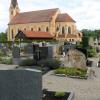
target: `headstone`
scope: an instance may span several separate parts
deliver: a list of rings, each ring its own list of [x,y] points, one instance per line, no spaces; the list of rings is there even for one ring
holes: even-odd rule
[[[58,56],[57,51],[57,46],[42,46],[44,47],[39,47],[40,51],[40,58],[43,58],[41,59],[46,58],[53,58]]]
[[[29,45],[25,46],[25,50],[27,54],[33,54],[33,45],[31,44],[27,44]]]
[[[12,52],[13,59],[14,58],[20,58],[20,48],[16,46],[15,46],[11,49],[13,49]]]
[[[81,52],[75,49],[70,49],[65,56],[64,63],[65,66],[72,67],[82,67],[82,68],[86,67],[86,59],[85,55]]]
[[[32,68],[32,70],[28,69],[24,70],[26,69],[18,69],[16,70],[0,70],[0,100],[42,100],[42,77],[41,72],[37,70],[33,70]]]
[[[16,46],[15,45],[12,49],[14,50],[12,50],[12,54],[13,60],[12,58],[13,64],[17,65],[18,63],[19,65],[20,59],[20,48]]]

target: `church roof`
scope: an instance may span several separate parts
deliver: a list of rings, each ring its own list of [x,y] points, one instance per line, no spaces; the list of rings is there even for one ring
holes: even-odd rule
[[[17,0],[11,0],[11,3],[14,8],[15,8],[18,3],[17,4]]]
[[[66,13],[62,13],[64,14],[59,14],[57,17],[56,22],[76,22]]]
[[[26,12],[17,14],[10,22],[9,24],[21,24],[32,23],[45,22],[49,22],[53,19],[52,18],[59,9],[57,8],[55,8],[53,9],[40,10],[36,11]]]
[[[42,32],[38,31],[40,32],[34,31],[29,31],[21,30],[21,32],[20,30],[16,36],[16,37],[20,37],[19,38],[24,35],[24,37],[31,39],[53,39],[54,37],[54,36],[50,34],[52,33],[46,32]]]

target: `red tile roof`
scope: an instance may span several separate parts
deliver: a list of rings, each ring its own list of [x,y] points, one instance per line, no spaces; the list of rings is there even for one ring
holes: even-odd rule
[[[48,32],[41,32],[29,31],[21,31],[25,36],[26,38],[35,39],[53,39],[53,35],[52,35]]]
[[[76,22],[66,13],[62,14],[59,14],[56,20],[56,22]]]
[[[17,14],[10,22],[9,24],[22,24],[31,23],[44,22],[50,22],[52,20],[52,16],[56,15],[54,14],[60,9],[56,8],[55,8],[53,9],[40,10],[36,11],[26,12]]]

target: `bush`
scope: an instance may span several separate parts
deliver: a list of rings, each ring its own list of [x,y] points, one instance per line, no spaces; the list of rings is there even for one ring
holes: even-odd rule
[[[89,48],[88,51],[88,57],[95,57],[96,53],[96,49],[94,48]]]
[[[8,64],[8,65],[12,64],[12,58],[2,58],[2,59],[1,63],[4,64]]]
[[[66,72],[65,68],[57,68],[59,69],[55,70],[55,74],[66,74]]]
[[[59,68],[61,64],[60,60],[56,59],[45,59],[47,60],[42,60],[37,63],[38,65],[43,67],[47,67],[51,69],[55,69]]]
[[[65,92],[56,92],[55,95],[57,97],[61,97],[65,96]]]
[[[3,56],[5,56],[3,52],[0,50],[0,54],[1,58]]]
[[[36,65],[36,61],[32,59],[25,59],[21,61],[19,65],[20,66],[32,66]]]
[[[76,76],[85,77],[87,72],[87,69],[79,68],[74,67],[70,68],[71,67],[68,67],[64,68],[59,68],[55,70],[55,74],[64,74],[70,76]]]

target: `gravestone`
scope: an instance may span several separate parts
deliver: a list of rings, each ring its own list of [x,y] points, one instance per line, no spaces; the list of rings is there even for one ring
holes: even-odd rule
[[[27,54],[33,54],[33,44],[29,44],[24,47]]]
[[[19,64],[20,60],[20,48],[16,46],[14,46],[12,50],[13,63],[14,64]]]
[[[42,59],[46,58],[44,59],[49,58],[53,58],[58,56],[57,51],[57,46],[42,46],[44,47],[39,47],[40,51],[40,58]]]
[[[65,56],[64,61],[64,65],[70,67],[80,67],[85,68],[86,66],[86,58],[84,54],[78,50],[74,49],[70,49]]]
[[[31,69],[18,69],[16,70],[0,70],[0,100],[42,100],[42,75],[40,71]]]
[[[20,58],[20,48],[16,46],[14,46],[12,52],[13,59],[14,58]]]

